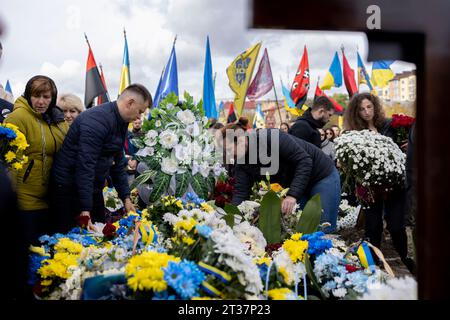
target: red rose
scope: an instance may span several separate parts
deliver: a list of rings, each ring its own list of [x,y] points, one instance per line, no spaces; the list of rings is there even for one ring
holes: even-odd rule
[[[81,228],[84,228],[88,226],[90,219],[90,217],[85,215],[78,215],[76,218],[77,225]]]
[[[105,237],[113,237],[116,231],[116,227],[111,223],[106,223],[102,231]]]
[[[346,270],[350,273],[352,273],[358,270],[359,269],[355,267],[355,266],[347,264],[348,265],[345,265]]]

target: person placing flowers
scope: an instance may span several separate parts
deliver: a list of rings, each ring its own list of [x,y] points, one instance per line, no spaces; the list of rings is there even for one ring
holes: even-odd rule
[[[383,229],[383,215],[386,221],[387,227],[392,237],[393,245],[399,254],[402,261],[412,273],[414,271],[415,265],[414,261],[408,257],[407,242],[407,236],[405,228],[405,204],[406,196],[405,189],[403,184],[396,184],[396,181],[391,181],[392,191],[380,193],[374,196],[369,207],[365,209],[365,235],[373,245],[379,248],[381,244],[381,240]],[[350,101],[344,117],[344,130],[355,130],[359,131],[367,129],[376,133],[395,139],[395,133],[394,129],[390,124],[390,120],[386,119],[379,98],[369,93],[361,93],[354,96]],[[388,186],[383,186],[385,190]]]
[[[52,176],[52,204],[57,226],[59,232],[67,231],[74,226],[76,217],[84,225],[89,225],[93,222],[105,222],[105,211],[102,191],[106,177],[110,176],[127,212],[135,210],[130,198],[130,190],[125,169],[127,163],[123,149],[129,123],[139,118],[152,103],[152,96],[144,86],[137,84],[132,84],[123,91],[118,100],[92,108],[80,114],[71,125],[67,136],[61,149],[56,156]]]
[[[323,211],[321,222],[331,224],[323,230],[329,233],[335,231],[338,208],[340,201],[340,178],[332,160],[314,145],[289,134],[285,133],[278,129],[259,129],[248,133],[242,130],[238,124],[229,124],[222,129],[223,147],[225,151],[225,158],[228,162],[232,158],[235,164],[235,192],[231,203],[238,205],[245,200],[249,199],[250,192],[254,183],[265,179],[267,172],[270,176],[270,181],[290,188],[282,202],[281,210],[283,214],[291,214],[297,203],[303,208],[308,200],[316,194],[320,194]]]

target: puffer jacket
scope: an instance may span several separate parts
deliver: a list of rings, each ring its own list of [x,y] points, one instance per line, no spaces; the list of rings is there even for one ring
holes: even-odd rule
[[[13,112],[5,119],[5,123],[10,123],[16,125],[25,136],[29,146],[24,153],[28,158],[28,162],[23,169],[14,173],[14,180],[16,185],[19,209],[24,210],[39,210],[48,208],[48,201],[47,197],[50,172],[53,162],[54,156],[61,146],[68,130],[68,126],[64,119],[64,115],[61,109],[57,107],[50,108],[47,117],[39,113],[35,112],[28,102],[25,97],[21,96],[15,102]]]
[[[127,134],[128,124],[122,119],[116,102],[110,102],[90,109],[80,114],[72,124],[62,147],[56,156],[52,174],[52,178],[57,184],[75,189],[77,198],[80,204],[80,211],[91,211],[93,207],[93,194],[101,193],[108,174],[112,179],[113,183],[122,201],[131,194],[125,169],[127,163],[124,152],[124,143]]]
[[[308,142],[313,144],[319,148],[321,148],[321,143],[320,134],[318,130],[319,128],[323,128],[325,124],[313,118],[310,107],[309,109],[305,111],[303,115],[299,118],[296,121],[289,131],[289,134],[293,135]]]

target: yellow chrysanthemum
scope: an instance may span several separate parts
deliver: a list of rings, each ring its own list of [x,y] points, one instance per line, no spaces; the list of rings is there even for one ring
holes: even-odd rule
[[[178,208],[183,209],[183,205],[181,200],[177,200],[175,203]]]
[[[128,279],[127,282],[130,288],[134,291],[146,291],[150,290],[157,291],[162,291],[167,289],[167,283],[163,280],[164,273],[162,269],[168,266],[169,261],[179,262],[180,259],[166,253],[159,253],[155,251],[147,251],[149,252],[144,252],[131,258],[125,268],[125,273]]]
[[[194,243],[196,241],[190,237],[184,237],[183,236],[182,241],[188,245],[190,245]]]
[[[293,293],[290,289],[286,288],[279,288],[277,289],[273,289],[268,291],[268,297],[272,299],[273,300],[286,300],[286,296]]]
[[[305,252],[308,248],[308,242],[299,240],[297,241],[290,239],[284,242],[282,246],[286,251],[289,255],[293,263],[295,263],[299,261],[304,261],[305,256]]]
[[[22,162],[21,160],[22,164],[26,164],[28,162],[29,158],[28,157],[24,155],[23,157],[22,155]]]
[[[209,213],[213,212],[214,210],[208,203],[204,202],[201,204],[201,208],[205,211]]]
[[[23,167],[22,163],[16,162],[12,165],[13,169],[14,169],[18,171],[22,169]]]
[[[295,241],[299,241],[303,234],[301,233],[296,233],[292,235],[291,238],[291,239]]]
[[[42,280],[41,283],[42,286],[50,286],[52,284],[52,280],[50,279],[46,279],[48,280]]]
[[[192,228],[198,223],[192,218],[188,219],[190,220],[182,220],[176,223],[174,227],[174,229],[175,231],[180,229],[188,232],[192,230]]]
[[[73,254],[79,254],[83,251],[83,247],[82,245],[71,240],[67,238],[61,238],[55,246],[55,250],[59,252],[67,252]]]
[[[9,163],[10,163],[16,158],[16,154],[14,152],[10,151],[8,151],[5,155],[5,160]]]
[[[68,279],[71,275],[71,272],[69,271],[69,267],[77,265],[77,261],[78,255],[70,254],[66,252],[57,252],[53,259],[45,260],[43,262],[43,266],[37,271],[43,279],[57,277],[64,279]]]

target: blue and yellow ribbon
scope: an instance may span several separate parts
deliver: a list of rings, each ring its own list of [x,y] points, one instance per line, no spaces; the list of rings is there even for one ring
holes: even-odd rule
[[[203,290],[210,295],[217,297],[224,298],[224,294],[214,287],[208,283],[204,281],[201,284]]]
[[[204,273],[210,274],[214,276],[220,280],[224,283],[229,283],[232,277],[227,273],[220,270],[219,269],[205,263],[201,262],[199,262],[198,265],[202,271],[206,272]]]

